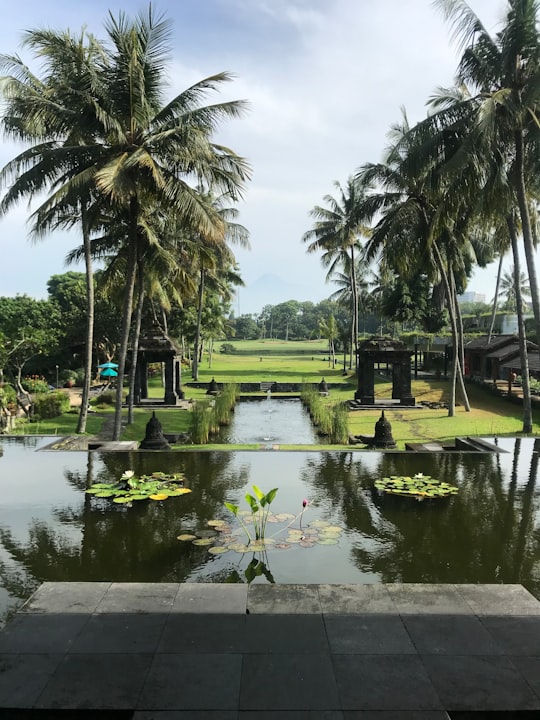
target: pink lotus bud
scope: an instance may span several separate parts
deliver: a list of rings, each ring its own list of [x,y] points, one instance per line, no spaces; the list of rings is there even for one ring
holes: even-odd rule
[[[302,503],[303,508],[305,508],[308,504],[308,500],[306,499],[304,499]]]

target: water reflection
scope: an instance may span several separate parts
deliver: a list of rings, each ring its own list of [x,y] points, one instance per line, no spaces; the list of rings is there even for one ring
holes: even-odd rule
[[[168,581],[259,582],[389,582],[522,583],[540,598],[538,455],[530,439],[500,439],[499,443],[509,454],[417,454],[362,452],[114,453],[88,453],[34,452],[40,443],[1,439],[4,454],[0,461],[2,500],[0,511],[0,603],[3,612],[25,599],[37,584],[45,580],[89,581],[94,580],[161,582]],[[261,553],[210,555],[206,548],[178,541],[176,536],[206,527],[209,519],[230,519],[223,501],[244,505],[243,497],[254,482],[264,490],[280,488],[272,508],[276,512],[300,513],[303,498],[310,500],[303,522],[321,518],[346,528],[338,546],[292,547]],[[88,495],[83,490],[94,482],[110,482],[128,469],[140,474],[156,471],[183,472],[193,493],[161,503],[141,502],[128,509]],[[418,502],[412,499],[381,496],[372,489],[375,478],[392,474],[406,475],[421,472],[458,485],[459,495],[445,500]]]

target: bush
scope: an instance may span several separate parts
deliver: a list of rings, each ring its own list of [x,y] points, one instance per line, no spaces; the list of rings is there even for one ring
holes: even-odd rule
[[[70,410],[70,401],[67,394],[60,392],[53,392],[45,394],[37,394],[33,399],[33,414],[35,418],[46,419],[57,417]]]
[[[109,392],[104,392],[99,395],[96,400],[96,404],[101,405],[107,405],[114,406],[116,399],[116,392],[112,391],[107,391]]]
[[[220,353],[225,354],[234,354],[236,351],[236,347],[231,343],[223,343],[220,347]]]
[[[0,406],[3,405],[4,407],[8,405],[8,403],[16,403],[17,395],[14,387],[9,384],[5,383],[0,386]]]
[[[34,375],[24,377],[21,382],[23,389],[32,394],[37,393],[47,393],[49,389],[49,385],[45,378],[41,376]]]

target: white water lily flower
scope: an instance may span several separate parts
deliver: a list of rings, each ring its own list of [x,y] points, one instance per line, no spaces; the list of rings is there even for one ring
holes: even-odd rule
[[[121,477],[121,479],[128,479],[134,476],[134,471],[132,470],[126,470]]]
[[[414,477],[415,478],[422,478],[424,477],[423,473],[420,472],[420,473],[415,474]]]

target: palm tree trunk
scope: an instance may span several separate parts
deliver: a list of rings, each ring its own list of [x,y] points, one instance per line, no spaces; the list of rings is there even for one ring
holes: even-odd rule
[[[536,270],[534,245],[533,241],[529,210],[526,193],[524,169],[523,132],[519,129],[515,134],[516,160],[515,180],[516,184],[516,192],[520,214],[523,242],[528,272],[532,303],[535,322],[536,338],[536,342],[540,344],[540,300]]]
[[[198,293],[198,307],[196,329],[194,346],[194,350],[192,370],[192,378],[196,381],[198,380],[199,358],[199,351],[202,316],[202,311],[204,295],[204,269],[201,264],[200,273],[200,277]]]
[[[519,341],[523,402],[523,433],[531,433],[533,425],[532,408],[528,362],[527,344],[523,314],[523,307],[520,278],[520,269],[519,252],[517,234],[514,217],[509,214],[507,221],[511,240],[514,265],[514,276],[516,297]]]
[[[500,282],[502,273],[502,269],[504,254],[501,252],[500,254],[496,281],[495,294],[493,301],[493,305],[491,318],[487,341],[489,345],[490,344],[493,333],[496,316],[500,286]]]
[[[121,433],[121,429],[123,394],[123,384],[133,308],[133,300],[137,263],[138,207],[137,197],[132,197],[130,204],[130,222],[128,242],[128,256],[126,274],[126,283],[124,296],[119,359],[114,423],[112,437],[112,441],[119,441]]]
[[[86,428],[88,412],[92,368],[94,317],[94,284],[90,237],[87,214],[86,201],[81,201],[81,217],[86,276],[86,309],[87,313],[86,332],[86,343],[84,361],[84,377],[80,410],[76,432],[81,434],[86,432]]]
[[[464,339],[463,322],[461,312],[457,298],[457,291],[453,271],[451,271],[452,285],[452,289],[458,335],[458,343],[459,343],[457,352],[458,358],[457,380],[459,384],[461,394],[466,412],[470,412],[471,409],[464,381],[464,369],[465,365],[464,352]]]
[[[138,278],[138,297],[135,315],[135,322],[132,340],[132,346],[131,363],[128,384],[129,388],[128,395],[128,406],[127,425],[133,424],[134,400],[136,372],[137,371],[138,351],[143,308],[145,296],[143,272],[141,267],[139,267]]]

